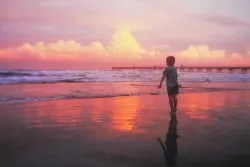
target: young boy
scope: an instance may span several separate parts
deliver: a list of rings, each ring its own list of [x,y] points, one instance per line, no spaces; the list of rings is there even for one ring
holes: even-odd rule
[[[177,102],[178,104],[177,97],[178,93],[179,95],[179,86],[177,78],[177,70],[174,66],[175,62],[175,58],[172,56],[168,56],[166,59],[166,61],[167,67],[164,69],[162,79],[161,77],[160,86],[159,84],[158,89],[162,87],[162,84],[166,77],[166,83],[169,99],[170,106],[171,108],[171,112],[176,112],[177,108]]]

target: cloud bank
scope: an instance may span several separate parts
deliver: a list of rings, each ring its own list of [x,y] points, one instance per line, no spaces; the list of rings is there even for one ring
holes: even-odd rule
[[[44,69],[74,69],[109,68],[116,65],[164,65],[165,57],[171,54],[176,56],[178,65],[182,64],[185,65],[235,65],[240,66],[245,65],[249,65],[250,59],[250,50],[246,50],[245,54],[235,53],[228,53],[224,50],[218,50],[209,48],[207,45],[190,45],[187,49],[176,52],[171,51],[171,46],[167,45],[154,47],[150,49],[143,48],[129,30],[121,29],[114,34],[111,41],[106,45],[98,41],[85,45],[82,44],[73,40],[60,40],[52,43],[38,42],[34,44],[25,43],[20,46],[11,48],[5,48],[0,50],[0,64],[2,68],[16,68],[37,69],[35,68]]]

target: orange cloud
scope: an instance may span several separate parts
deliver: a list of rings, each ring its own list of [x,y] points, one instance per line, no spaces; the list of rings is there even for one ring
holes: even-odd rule
[[[84,59],[99,59],[97,58],[112,60],[112,59],[127,60],[131,59],[132,60],[136,60],[142,58],[141,56],[144,55],[144,56],[150,53],[143,49],[137,41],[128,30],[119,30],[114,34],[113,39],[110,43],[106,46],[99,42],[93,42],[88,45],[82,45],[73,40],[64,41],[64,40],[57,41],[56,43],[50,43],[38,42],[33,45],[28,43],[25,43],[19,47],[15,48],[11,48],[0,50],[0,58],[11,59],[20,58],[19,56],[24,54],[31,55],[35,56],[43,60],[47,60],[52,59],[54,60],[59,59],[79,59],[77,58]]]
[[[73,40],[69,40],[67,41],[61,40],[54,43],[50,43],[38,42],[34,44],[25,43],[19,47],[15,48],[9,48],[0,50],[0,58],[1,62],[8,62],[7,67],[12,68],[19,63],[18,69],[20,68],[20,61],[28,68],[32,63],[37,62],[41,67],[39,68],[46,68],[46,63],[53,65],[53,63],[57,63],[62,64],[57,68],[71,68],[69,67],[81,68],[84,63],[86,68],[92,65],[100,66],[106,65],[106,67],[113,65],[151,65],[164,64],[164,57],[170,54],[176,55],[178,64],[192,65],[194,64],[209,65],[213,64],[216,65],[220,64],[245,65],[250,62],[250,50],[246,52],[246,55],[242,55],[238,53],[227,54],[224,50],[213,50],[205,45],[190,46],[185,50],[173,53],[171,53],[171,46],[167,45],[162,46],[158,46],[159,50],[157,52],[157,48],[150,50],[143,48],[129,30],[125,29],[121,29],[114,34],[111,42],[105,45],[100,42],[93,42],[88,45],[83,45]],[[162,47],[167,49],[163,51]],[[79,63],[79,67],[75,65]]]

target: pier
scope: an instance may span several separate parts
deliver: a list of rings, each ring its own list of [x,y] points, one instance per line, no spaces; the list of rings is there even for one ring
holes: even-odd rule
[[[244,74],[248,73],[248,69],[250,72],[250,66],[201,66],[178,66],[176,67],[179,71],[184,72],[209,72],[216,71],[217,73],[221,73],[225,70],[226,70],[230,73],[234,73],[237,70],[241,71]],[[112,67],[112,70],[136,70],[147,71],[158,70],[162,70],[166,67],[164,66],[144,66],[138,67],[140,66],[133,66],[129,67]]]

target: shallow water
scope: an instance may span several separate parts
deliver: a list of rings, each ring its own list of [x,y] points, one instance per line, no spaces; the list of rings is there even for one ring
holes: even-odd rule
[[[98,82],[94,83],[70,83],[36,84],[14,84],[0,85],[0,105],[30,102],[45,101],[65,99],[77,99],[110,98],[124,96],[133,96],[154,95],[158,95],[167,94],[165,85],[163,85],[162,89],[157,89],[159,82],[152,82],[148,83],[142,82]],[[246,82],[218,83],[199,83],[180,83],[183,87],[179,89],[181,94],[186,93],[211,92],[230,91],[250,91],[250,82]]]
[[[172,122],[168,106],[166,95],[150,96],[116,97],[117,98],[95,99],[89,99],[57,100],[34,102],[0,105],[0,167],[17,167],[21,166],[30,167],[65,167],[71,166],[102,167],[111,166],[137,167],[166,166],[163,151],[157,139],[160,138],[164,142],[168,133],[167,142],[168,149],[167,156],[167,163],[171,163],[176,157],[176,166],[192,167],[201,166],[225,166],[227,167],[250,166],[250,133],[249,129],[250,109],[250,91],[222,91],[224,92],[196,93],[184,94],[180,95],[179,109],[176,116],[176,121],[172,116]]]

